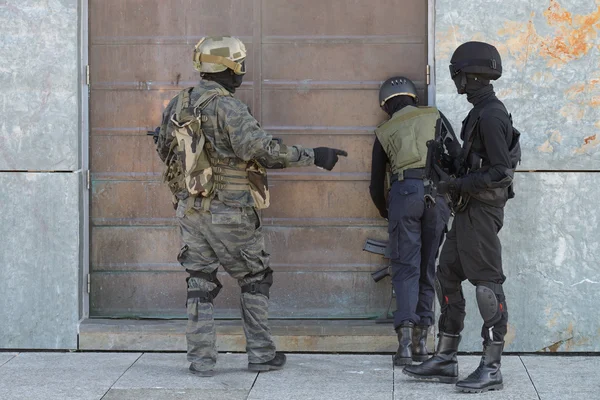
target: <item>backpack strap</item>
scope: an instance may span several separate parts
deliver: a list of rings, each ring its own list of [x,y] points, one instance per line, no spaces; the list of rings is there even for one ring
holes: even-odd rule
[[[481,118],[485,114],[486,110],[495,109],[501,110],[508,113],[506,109],[503,104],[497,98],[492,100],[488,101],[477,115],[475,121],[468,132],[466,136],[468,139],[464,146],[463,156],[462,157],[461,164],[468,159],[475,138],[474,131],[479,125]],[[512,123],[512,117],[511,119],[511,125]]]
[[[230,92],[229,92],[223,88],[216,88],[209,90],[205,91],[200,97],[193,105],[194,110],[200,109],[201,110],[205,108],[212,100],[219,96],[232,96]]]
[[[195,88],[191,87],[185,89],[180,92],[177,98],[177,101],[175,111],[175,116],[177,117],[183,109],[189,107],[190,99],[190,95],[192,91]]]

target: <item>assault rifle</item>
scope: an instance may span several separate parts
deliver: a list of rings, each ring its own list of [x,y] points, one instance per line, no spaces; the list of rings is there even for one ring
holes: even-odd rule
[[[391,256],[391,251],[389,248],[387,241],[380,241],[372,239],[367,239],[364,246],[363,250],[371,253],[380,255],[389,260]],[[380,281],[387,276],[390,276],[390,268],[391,267],[387,266],[383,268],[372,273],[371,275],[375,282],[379,282]]]
[[[158,138],[160,130],[160,126],[158,127],[156,127],[154,131],[147,131],[147,135],[149,136],[153,136],[154,144],[156,145],[158,141]]]
[[[391,250],[387,241],[380,241],[372,239],[367,239],[363,248],[363,250],[371,253],[380,255],[388,260],[391,258]],[[391,307],[395,294],[392,286],[391,289],[391,294],[389,303],[385,313],[377,318],[376,323],[389,323],[393,322],[393,318],[390,312]],[[371,275],[374,281],[378,282],[390,275],[390,264],[372,273]]]

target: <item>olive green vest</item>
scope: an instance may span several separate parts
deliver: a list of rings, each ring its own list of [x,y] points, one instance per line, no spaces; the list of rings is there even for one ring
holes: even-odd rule
[[[440,117],[438,110],[433,107],[419,107],[407,106],[397,112],[387,121],[381,124],[374,132],[381,143],[388,157],[392,173],[398,176],[398,180],[403,180],[403,171],[409,169],[422,168],[426,167],[427,151],[427,142],[436,138],[436,122]]]

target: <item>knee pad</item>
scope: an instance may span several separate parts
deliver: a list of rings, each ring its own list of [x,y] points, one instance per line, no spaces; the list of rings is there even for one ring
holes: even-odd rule
[[[262,278],[258,281],[245,284],[241,286],[242,293],[261,294],[268,298],[270,293],[270,287],[273,282],[273,272],[269,267],[265,270],[260,272],[259,274],[264,274]]]
[[[222,288],[222,284],[220,282],[217,277],[217,269],[212,273],[208,273],[197,271],[185,270],[191,275],[186,280],[187,283],[190,278],[197,278],[205,280],[212,283],[216,284],[216,288],[210,291],[205,290],[197,288],[190,289],[188,286],[187,299],[196,299],[203,303],[213,303],[213,301],[219,293]]]
[[[506,311],[504,303],[504,293],[501,285],[490,282],[479,282],[476,287],[476,299],[480,313],[484,321],[484,325],[487,327],[493,326],[502,319],[502,314]]]
[[[455,289],[444,288],[441,283],[438,277],[435,278],[434,285],[436,294],[441,307],[451,304],[458,303],[464,301],[464,298],[461,285]]]

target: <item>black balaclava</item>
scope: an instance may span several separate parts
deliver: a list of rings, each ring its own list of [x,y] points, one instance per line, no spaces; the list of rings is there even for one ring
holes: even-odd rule
[[[385,102],[382,108],[391,117],[393,114],[407,106],[415,106],[416,102],[414,98],[410,96],[405,95],[396,96],[391,98]]]
[[[224,71],[216,73],[206,73],[202,74],[202,78],[208,80],[218,83],[231,93],[235,93],[236,89],[241,86],[244,76],[235,74],[232,70],[228,68]],[[245,60],[242,63],[244,71],[245,69]]]
[[[476,104],[491,93],[493,93],[493,86],[490,84],[490,80],[478,75],[462,72],[452,78],[456,86],[458,94],[467,94],[467,99],[471,104]]]

